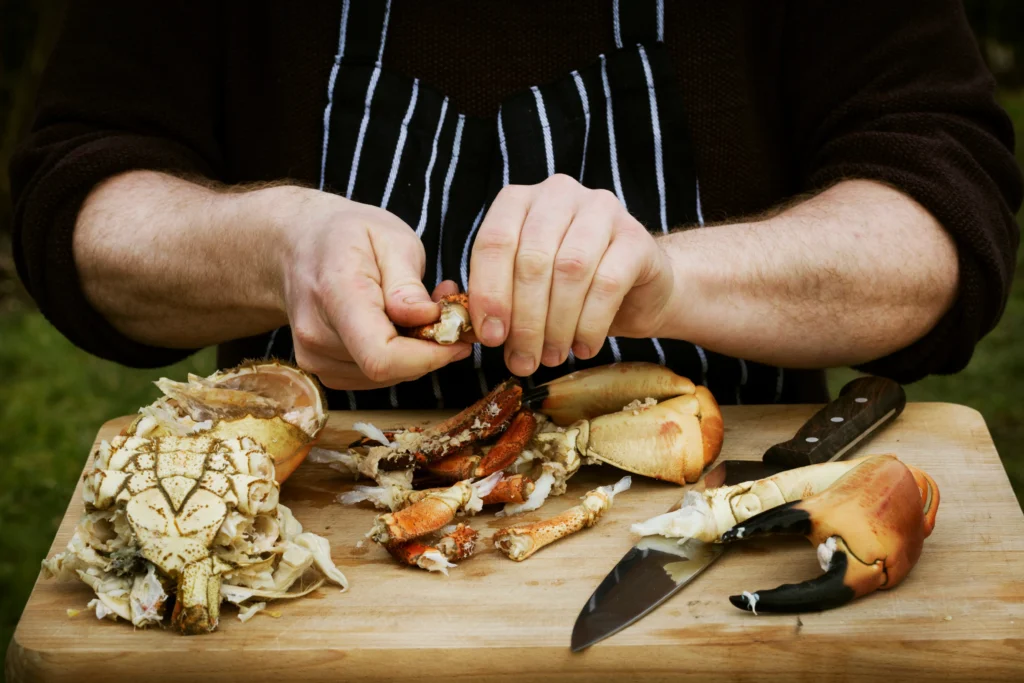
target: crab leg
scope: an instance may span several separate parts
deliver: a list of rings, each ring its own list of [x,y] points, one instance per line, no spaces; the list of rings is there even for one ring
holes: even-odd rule
[[[490,494],[484,496],[482,500],[484,505],[507,503],[519,504],[524,502],[533,493],[535,486],[534,482],[528,476],[520,474],[504,478],[497,484]]]
[[[453,482],[471,478],[484,477],[507,468],[513,464],[533,436],[536,426],[536,419],[531,411],[523,409],[516,413],[496,443],[482,456],[474,455],[472,446],[465,448],[458,453],[425,465],[424,469],[431,474],[445,481]]]
[[[933,530],[939,501],[938,487],[930,476],[901,462],[891,454],[861,459],[855,467],[825,490],[812,496],[767,510],[730,529],[722,537],[723,543],[765,534],[801,534],[817,546],[818,559],[825,573],[815,579],[796,584],[786,584],[771,590],[730,596],[733,606],[750,611],[779,612],[821,611],[837,607],[876,590],[890,589],[901,583],[920,558],[924,541]]]
[[[566,426],[580,420],[591,419],[619,411],[634,401],[643,401],[649,398],[660,401],[678,396],[694,394],[696,388],[693,382],[658,364],[639,362],[622,362],[576,371],[539,386],[524,395],[523,402],[551,419],[560,426]]]
[[[515,378],[510,378],[496,387],[484,397],[454,416],[418,434],[417,442],[418,456],[425,462],[433,462],[458,452],[465,446],[490,438],[502,432],[507,426],[512,416],[519,410],[522,393],[521,387]]]
[[[630,488],[631,480],[627,475],[612,486],[604,486],[589,492],[584,496],[582,503],[556,516],[540,522],[507,527],[495,533],[493,539],[495,546],[513,560],[522,561],[528,558],[542,548],[585,528],[592,527],[611,506],[614,495]]]
[[[403,563],[432,571],[439,571],[447,575],[447,570],[456,566],[453,561],[464,559],[474,554],[477,531],[466,525],[460,523],[435,544],[431,545],[419,539],[386,546],[389,553],[396,559]]]
[[[504,470],[515,462],[519,455],[533,436],[538,422],[530,409],[521,409],[514,416],[499,440],[481,460],[477,469],[474,474],[479,477],[487,476],[495,472]]]
[[[378,516],[373,527],[368,535],[376,542],[386,545],[401,543],[427,535],[449,524],[460,512],[471,514],[482,509],[482,497],[488,495],[501,477],[500,472],[477,482],[461,481],[449,488],[430,493],[415,503],[393,513],[388,513]]]

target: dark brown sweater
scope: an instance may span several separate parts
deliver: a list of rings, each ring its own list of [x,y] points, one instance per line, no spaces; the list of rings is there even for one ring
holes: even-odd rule
[[[905,381],[964,368],[978,340],[995,326],[1007,300],[1019,237],[1014,215],[1021,204],[1022,182],[1013,154],[1014,136],[1010,121],[993,99],[994,82],[986,70],[959,2],[952,0],[848,0],[828,2],[752,0],[748,2],[666,2],[665,35],[687,111],[686,127],[694,144],[706,221],[731,221],[762,212],[797,194],[816,191],[844,178],[869,178],[892,184],[925,205],[957,240],[962,280],[956,304],[925,339],[861,369]],[[150,3],[108,0],[72,3],[62,39],[50,62],[33,128],[11,163],[16,203],[14,244],[18,271],[45,316],[74,343],[93,354],[133,366],[160,366],[184,357],[189,351],[150,348],[120,336],[83,298],[72,256],[72,230],[82,199],[98,181],[120,171],[143,168],[204,175],[228,183],[289,178],[316,185],[328,78],[336,46],[340,2],[224,2]],[[577,0],[394,0],[383,67],[416,77],[447,94],[456,108],[472,116],[492,116],[500,100],[529,86],[555,79],[613,49],[610,2]]]

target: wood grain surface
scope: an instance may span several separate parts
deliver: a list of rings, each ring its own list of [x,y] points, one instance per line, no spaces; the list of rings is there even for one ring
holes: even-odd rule
[[[242,624],[234,607],[226,604],[217,633],[188,638],[163,629],[135,630],[126,622],[99,621],[89,610],[69,618],[67,608],[83,608],[93,595],[84,584],[41,580],[36,584],[8,650],[5,669],[9,681],[242,680],[248,681],[507,680],[521,681],[666,680],[1000,680],[1024,678],[1024,519],[980,413],[952,404],[909,404],[903,415],[859,450],[858,454],[890,452],[933,475],[942,496],[935,529],[917,566],[897,589],[878,592],[833,611],[800,615],[751,615],[729,605],[728,595],[807,579],[820,573],[813,549],[806,540],[756,540],[736,547],[696,580],[639,623],[581,653],[569,652],[570,635],[577,615],[595,587],[634,542],[629,525],[667,510],[684,492],[678,487],[636,477],[598,525],[548,547],[521,564],[507,559],[490,545],[490,534],[504,525],[544,518],[574,505],[589,488],[617,480],[623,473],[607,466],[587,467],[571,480],[569,492],[532,513],[511,519],[495,518],[490,508],[469,521],[481,534],[478,554],[444,575],[396,565],[383,549],[363,538],[377,513],[370,508],[341,506],[334,498],[354,485],[351,479],[323,466],[305,462],[284,485],[281,497],[307,529],[329,538],[333,557],[352,584],[347,593],[328,585],[301,599],[270,603],[278,618],[262,613]],[[723,406],[726,434],[721,458],[756,459],[771,445],[789,438],[819,406]],[[357,419],[380,425],[431,424],[442,413],[332,413],[324,445],[342,446],[357,436],[348,427]],[[78,486],[50,552],[63,550],[83,509]],[[97,438],[111,438],[127,418],[104,424]]]

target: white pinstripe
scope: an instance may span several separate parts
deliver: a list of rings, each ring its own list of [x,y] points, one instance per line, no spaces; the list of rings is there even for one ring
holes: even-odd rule
[[[609,149],[613,181],[617,197],[625,209],[626,203],[622,190],[618,166],[611,95],[607,72],[605,55],[600,55],[602,80],[606,107],[606,117],[609,141]],[[621,355],[616,337],[608,337],[609,345],[612,351],[614,362],[621,362]],[[615,23],[617,40],[618,42],[618,0],[615,1]]]
[[[437,401],[437,409],[444,409],[444,402],[440,386],[438,377],[436,372],[432,372],[431,375],[433,390],[435,398]]]
[[[328,90],[328,101],[324,113],[324,130],[322,146],[322,153],[319,188],[322,192],[324,188],[326,159],[328,146],[330,117],[333,103],[333,95],[336,79],[345,50],[347,35],[347,24],[350,4],[350,0],[344,0],[339,31],[339,40],[338,49],[335,56],[329,79]]]
[[[658,356],[660,365],[666,365],[666,357],[663,349],[658,338],[651,338],[651,341],[654,346]]]
[[[459,114],[453,144],[452,152],[443,190],[441,202],[441,212],[438,236],[436,286],[442,282],[442,244],[444,227],[447,213],[450,190],[458,160],[465,118],[463,114]]]
[[[602,80],[606,107],[606,116],[608,132],[611,167],[613,182],[618,199],[622,203],[624,208],[626,208],[626,202],[622,190],[617,158],[616,144],[614,128],[614,120],[610,88],[607,74],[606,63],[606,59],[604,55],[600,55]]]
[[[470,246],[477,231],[478,231],[484,215],[486,206],[482,206],[474,221],[473,225],[464,245],[462,257],[460,265],[460,273],[463,287],[463,291],[468,291],[468,265]],[[482,396],[488,394],[487,382],[482,370],[482,345],[474,342],[473,347],[474,367],[477,372]]]
[[[551,132],[542,95],[537,87],[531,87],[537,106],[537,111],[539,122],[541,126],[546,158],[548,176],[554,175],[555,171],[554,157]]]
[[[497,117],[497,126],[499,142],[499,146],[502,157],[503,165],[503,188],[509,184],[509,164],[507,146],[502,121],[502,112],[500,108]]]
[[[613,0],[613,22],[614,38],[616,47],[621,49],[623,46],[621,38],[620,12],[619,9],[619,0]]]
[[[776,394],[774,400],[775,403],[778,403],[781,398],[782,393],[783,389],[784,377],[783,368],[779,367],[777,377]]]
[[[390,12],[391,0],[387,0],[384,20],[382,26],[380,43],[377,60],[367,90],[364,103],[364,113],[362,118],[355,148],[345,197],[351,197],[353,192],[359,166],[363,144],[370,117],[370,108],[373,96],[381,71],[381,62],[385,44]]]
[[[589,138],[590,122],[590,113],[589,102],[585,86],[579,73],[575,69],[572,73],[579,94],[584,115],[585,129],[581,165],[579,179],[579,183],[583,183],[586,158]]]
[[[699,226],[704,227],[704,219],[702,211],[702,205],[699,184],[699,178],[695,178],[696,188],[696,210],[698,222]]]
[[[439,138],[445,119],[449,99],[445,98],[442,103],[439,119],[433,140],[432,146],[432,150],[425,174],[423,202],[421,208],[421,214],[416,231],[417,238],[422,236],[426,226],[431,184],[430,181],[437,154],[438,142]]]
[[[397,385],[392,385],[390,388],[389,397],[391,406],[396,409],[399,408],[399,404],[397,396]]]
[[[664,0],[657,0],[657,38],[658,42],[664,42]]]
[[[656,180],[659,198],[659,205],[661,228],[664,235],[668,233],[666,210],[665,183],[664,175],[661,132],[659,119],[657,102],[652,73],[646,53],[642,46],[638,46],[647,84],[649,99],[653,137]]]
[[[419,81],[417,77],[413,83],[412,92],[409,104],[401,125],[399,136],[393,158],[392,164],[384,194],[380,205],[382,209],[386,209],[396,180],[408,132],[408,126],[415,108],[418,96]]]
[[[699,356],[701,362],[702,374],[701,384],[706,387],[707,385],[708,362],[705,351],[700,345],[694,345],[695,348]]]

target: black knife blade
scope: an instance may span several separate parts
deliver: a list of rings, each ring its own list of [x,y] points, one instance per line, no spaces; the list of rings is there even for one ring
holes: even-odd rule
[[[840,459],[852,453],[880,428],[890,423],[902,413],[906,403],[905,393],[898,383],[880,377],[861,377],[850,382],[841,389],[839,396],[814,414],[791,439],[770,447],[759,461],[726,460],[709,470],[692,488],[697,491],[764,478],[785,470]],[[693,580],[724,553],[727,546],[688,539],[681,543],[677,539],[649,536],[641,539],[618,563],[599,585],[579,614],[572,633],[571,650],[578,652],[622,630],[652,611]],[[678,510],[681,500],[668,511]]]

